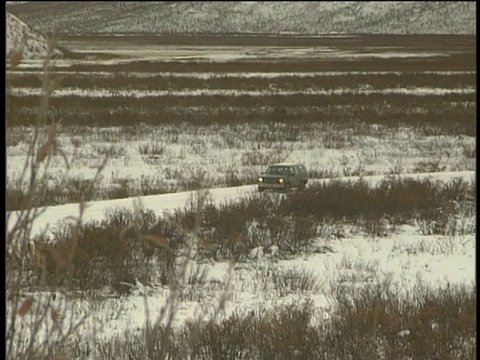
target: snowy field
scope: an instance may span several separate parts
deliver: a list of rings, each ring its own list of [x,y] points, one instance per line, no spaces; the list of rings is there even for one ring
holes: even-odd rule
[[[162,358],[164,349],[149,346],[149,337],[157,328],[178,331],[214,321],[223,324],[234,316],[253,318],[308,303],[312,306],[308,326],[322,328],[339,317],[337,311],[351,301],[352,310],[365,289],[376,289],[392,303],[400,302],[402,309],[426,303],[423,294],[475,289],[475,199],[464,200],[461,188],[475,185],[476,136],[469,126],[475,101],[475,69],[450,64],[448,58],[455,50],[406,49],[395,53],[386,48],[369,53],[369,47],[346,53],[338,49],[267,47],[251,49],[160,48],[117,49],[112,41],[111,48],[78,48],[86,59],[59,62],[57,74],[65,79],[50,98],[49,115],[60,124],[55,130],[55,148],[36,170],[46,191],[33,213],[21,210],[33,171],[25,166],[34,129],[31,123],[40,91],[34,80],[40,62],[31,62],[8,73],[10,103],[7,113],[7,230],[17,237],[8,242],[7,253],[12,259],[17,248],[37,265],[41,246],[55,246],[71,224],[96,226],[121,210],[135,214],[132,229],[148,215],[166,219],[208,199],[207,205],[227,210],[244,201],[287,201],[302,194],[258,194],[255,183],[257,174],[272,162],[299,161],[305,164],[311,176],[307,190],[336,181],[357,184],[363,181],[374,190],[386,178],[431,182],[460,192],[457,199],[447,199],[456,209],[425,209],[440,216],[450,210],[445,231],[433,231],[418,213],[398,222],[393,216],[373,220],[382,232],[370,232],[365,224],[370,220],[361,213],[338,218],[332,215],[314,219],[315,231],[304,236],[305,247],[289,253],[283,245],[254,246],[254,240],[239,237],[236,241],[246,241],[237,258],[201,257],[200,230],[209,226],[202,224],[174,230],[186,239],[174,257],[173,266],[178,277],[170,283],[158,275],[165,265],[157,258],[149,258],[141,272],[145,278],[131,278],[97,288],[75,290],[70,285],[48,286],[35,264],[7,265],[14,276],[6,293],[24,307],[7,306],[8,326],[16,319],[11,352],[33,351],[84,359],[128,358],[143,341],[147,350],[135,358]],[[388,346],[380,339],[372,353],[385,360],[393,357],[387,351],[395,341],[415,341],[417,333],[413,322],[398,322]],[[314,62],[297,72],[281,61],[327,60],[325,56],[340,61],[339,69],[321,71]],[[342,68],[353,57],[357,61],[386,61],[369,70]],[[468,332],[450,341],[464,344],[447,354],[468,353],[473,345]],[[230,69],[252,59],[270,63],[269,72],[257,63],[244,72]],[[260,218],[242,225],[242,235],[261,232]],[[418,71],[391,70],[391,58],[408,67],[407,60],[419,65]],[[215,358],[207,346],[196,355],[174,355],[170,348],[170,358]],[[353,358],[363,355],[324,351],[318,359]],[[218,358],[263,358],[251,349]],[[170,241],[155,233],[143,237],[162,249]],[[25,217],[35,217],[20,236],[15,227]],[[283,222],[304,216],[295,211],[289,217],[278,217],[280,229]],[[97,60],[105,52],[128,58]],[[431,57],[441,65],[429,69],[424,60]],[[175,68],[191,61],[191,70],[182,72]],[[432,334],[443,325],[433,321],[429,324]],[[211,69],[216,63],[227,66],[216,72]],[[133,68],[109,70],[109,66],[129,66]],[[208,210],[198,205],[197,217]],[[299,358],[301,350],[284,358]],[[238,235],[233,229],[226,243]],[[155,66],[163,67],[161,72],[151,71]],[[83,68],[100,65],[91,72]],[[416,359],[415,354],[401,358]]]
[[[397,226],[387,237],[373,237],[361,231],[344,227],[346,234],[340,238],[320,236],[312,241],[312,248],[316,250],[284,261],[271,249],[264,255],[264,248],[252,248],[250,253],[243,261],[236,263],[213,261],[198,263],[192,260],[183,263],[186,270],[184,287],[181,291],[182,299],[175,309],[173,327],[177,328],[194,319],[208,319],[212,316],[219,321],[234,315],[245,315],[253,311],[257,313],[294,304],[300,304],[307,300],[312,301],[315,310],[314,323],[319,323],[331,317],[336,303],[334,293],[345,287],[352,288],[382,284],[400,300],[414,301],[418,287],[434,289],[463,285],[469,287],[475,285],[475,233],[459,235],[424,235],[416,225]],[[164,311],[170,308],[173,294],[170,289],[160,283],[142,283],[137,280],[129,286],[128,296],[105,296],[97,295],[92,298],[82,296],[68,295],[58,289],[53,308],[59,313],[64,314],[61,323],[65,333],[73,323],[79,325],[77,332],[84,348],[128,336],[141,336],[146,323],[157,324],[167,324],[169,318]],[[159,217],[188,205],[195,192],[187,192],[130,199],[93,202],[88,204],[83,216],[85,222],[99,220],[108,212],[119,208],[132,209],[136,207],[153,210]],[[46,231],[55,233],[59,227],[64,226],[80,215],[78,203],[48,208],[35,222],[32,235]],[[212,189],[210,193],[213,203],[217,204],[238,199],[256,193],[256,186],[245,186],[238,188]],[[458,178],[474,182],[475,172],[465,172],[420,174],[412,177],[418,179],[433,179],[444,182]],[[36,291],[28,290],[22,292],[22,296],[35,298],[39,306],[49,298]],[[291,276],[293,274],[304,281],[306,285],[285,283],[278,280],[279,275]],[[27,315],[16,324],[27,333],[32,321]],[[379,176],[364,178],[373,186],[383,178]],[[474,227],[475,219],[461,219]],[[50,330],[40,335],[49,338],[54,331]],[[154,268],[156,263],[144,264]],[[343,178],[339,180],[357,180],[350,178]]]

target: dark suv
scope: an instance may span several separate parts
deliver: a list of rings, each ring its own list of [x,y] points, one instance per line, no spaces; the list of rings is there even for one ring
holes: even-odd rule
[[[308,181],[308,176],[306,168],[303,164],[297,163],[280,163],[278,164],[274,164],[268,167],[266,171],[262,172],[259,177],[257,182],[259,191],[270,190],[278,190],[286,192],[293,188],[300,190],[304,189]]]

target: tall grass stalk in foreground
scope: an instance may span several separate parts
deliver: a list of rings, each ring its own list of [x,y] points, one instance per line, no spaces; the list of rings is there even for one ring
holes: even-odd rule
[[[70,158],[59,146],[57,136],[58,122],[49,123],[49,107],[51,95],[59,85],[59,80],[52,75],[52,62],[56,41],[50,40],[48,47],[48,53],[43,63],[43,73],[41,77],[41,93],[37,119],[33,127],[28,153],[19,182],[29,185],[23,192],[22,201],[18,211],[6,213],[7,234],[6,238],[7,286],[7,318],[6,359],[68,358],[58,351],[68,352],[68,343],[77,339],[80,328],[91,314],[87,311],[79,314],[71,295],[77,292],[85,295],[85,289],[75,276],[77,266],[83,266],[78,260],[80,248],[78,242],[81,238],[82,218],[103,170],[112,152],[106,153],[88,187],[79,200],[79,216],[70,219],[66,233],[68,237],[66,246],[60,249],[51,242],[45,232],[36,236],[33,232],[34,223],[46,210],[44,198],[47,192],[48,175],[55,156],[62,155],[68,173],[74,160],[75,152]],[[209,200],[205,174],[194,174],[198,190],[189,205],[195,217],[191,228],[180,228],[185,241],[170,247],[168,240],[153,234],[145,234],[136,225],[127,223],[118,231],[117,243],[130,231],[135,232],[135,238],[166,252],[170,260],[165,272],[170,294],[157,319],[162,325],[160,345],[155,330],[150,327],[151,319],[147,290],[143,292],[145,315],[144,345],[140,352],[150,359],[165,359],[168,354],[168,346],[181,295],[189,278],[197,276],[201,269],[194,266],[194,257],[202,246],[199,242],[199,232],[203,208]],[[11,57],[10,67],[21,64],[22,54],[16,50]],[[223,309],[225,299],[222,298],[215,310],[216,315]],[[186,341],[191,341],[199,335],[195,330]],[[141,209],[136,209],[136,215],[141,217],[146,213]],[[202,313],[199,318],[205,318],[208,313]],[[139,242],[137,250],[141,251],[142,246]],[[7,120],[7,134],[10,127]],[[89,283],[88,279],[83,279],[84,283]],[[99,324],[99,330],[105,324]],[[45,241],[31,241],[40,239]]]
[[[41,77],[41,90],[40,101],[27,155],[20,179],[26,188],[23,197],[21,209],[14,213],[6,213],[6,264],[9,271],[6,275],[6,359],[30,359],[39,356],[49,358],[55,355],[55,349],[76,332],[83,323],[86,315],[72,318],[67,305],[60,303],[63,298],[62,287],[66,281],[71,281],[72,261],[76,246],[75,230],[82,222],[82,218],[88,199],[88,193],[79,203],[79,216],[72,219],[72,236],[69,254],[61,254],[47,243],[37,247],[31,240],[33,236],[32,230],[35,222],[45,211],[46,207],[40,207],[47,188],[47,182],[51,164],[54,157],[60,155],[64,159],[67,172],[70,168],[71,159],[60,148],[57,141],[57,129],[60,122],[49,122],[49,104],[52,93],[57,89],[60,80],[52,74],[53,59],[56,46],[56,39],[49,39]],[[11,55],[9,64],[12,69],[22,62],[22,51],[14,50]],[[98,167],[92,183],[96,182],[107,161],[107,156]],[[40,285],[34,292],[29,285],[35,277],[40,277]],[[29,258],[34,259],[36,271],[27,270],[30,266],[24,262]],[[7,140],[10,125],[6,118]]]

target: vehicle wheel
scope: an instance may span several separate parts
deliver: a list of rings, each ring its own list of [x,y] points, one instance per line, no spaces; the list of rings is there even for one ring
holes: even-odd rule
[[[284,192],[285,190],[285,192],[289,192],[291,188],[291,187],[290,183],[286,183],[285,186]]]
[[[299,191],[304,191],[306,187],[306,184],[303,182],[301,182],[298,188]]]

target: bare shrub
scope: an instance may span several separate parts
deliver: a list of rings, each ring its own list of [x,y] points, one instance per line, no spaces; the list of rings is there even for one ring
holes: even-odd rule
[[[440,172],[445,171],[446,167],[440,165],[440,161],[438,158],[437,160],[433,160],[421,161],[416,164],[414,170],[412,171],[421,173],[426,172]]]
[[[377,214],[369,214],[366,218],[361,216],[355,221],[357,226],[359,226],[365,230],[368,235],[375,237],[386,237],[392,233],[395,229],[395,224],[396,220],[384,214],[384,215]]]
[[[180,176],[178,180],[178,184],[180,189],[185,190],[198,190],[207,188],[211,187],[212,182],[213,182],[206,171],[200,168],[194,169],[184,169],[184,172]]]
[[[387,237],[395,228],[396,224],[408,222],[417,216],[417,223],[438,224],[431,231],[444,234],[464,234],[475,229],[465,221],[461,223],[457,217],[466,218],[475,214],[474,209],[456,206],[452,198],[461,199],[474,198],[471,185],[460,182],[443,187],[430,181],[420,181],[404,179],[386,179],[377,187],[370,187],[364,182],[349,183],[337,182],[312,186],[302,193],[296,193],[286,197],[264,196],[252,196],[233,202],[213,206],[206,193],[202,205],[192,202],[187,207],[159,220],[152,211],[140,210],[134,213],[123,212],[111,213],[101,222],[91,223],[77,228],[75,234],[82,244],[74,260],[77,268],[75,278],[92,280],[97,286],[114,286],[121,282],[130,282],[136,277],[153,281],[154,274],[163,283],[168,283],[175,251],[187,245],[191,235],[189,229],[197,229],[194,235],[201,240],[202,245],[195,252],[195,259],[213,258],[217,260],[246,260],[253,248],[261,247],[266,251],[275,245],[278,249],[278,255],[284,257],[308,251],[309,246],[316,237],[326,231],[328,237],[340,235],[338,231],[324,229],[325,220],[357,225],[373,237]],[[67,252],[72,229],[58,229],[54,236],[57,251]],[[141,234],[156,236],[160,239],[168,239],[168,247],[154,247],[155,243],[143,242]],[[154,259],[158,263],[156,272],[150,272],[150,277],[142,265]],[[200,222],[198,211],[202,209]]]
[[[397,160],[393,166],[388,170],[389,175],[397,175],[401,174],[405,172],[405,165],[403,160]]]
[[[457,180],[443,185],[428,179],[420,180],[406,178],[386,177],[377,187],[371,187],[361,180],[354,182],[331,181],[327,183],[313,184],[303,192],[284,198],[279,209],[280,213],[292,212],[298,215],[309,215],[317,219],[332,218],[341,219],[354,222],[358,225],[363,226],[367,233],[377,236],[386,236],[394,229],[396,224],[405,223],[416,218],[422,221],[436,221],[440,227],[437,231],[445,233],[445,229],[451,227],[451,221],[461,212],[456,204],[460,201],[471,201],[476,198],[474,190],[474,185],[463,180]]]
[[[73,228],[64,226],[53,233],[55,244],[51,246],[55,251],[64,256],[72,251],[71,239],[73,230],[78,241],[72,260],[73,270],[70,276],[74,281],[66,285],[75,290],[85,291],[105,288],[122,293],[128,289],[120,285],[124,283],[134,283],[136,278],[143,283],[150,283],[155,282],[166,283],[171,277],[175,255],[162,235],[152,232],[154,228],[160,228],[162,224],[157,224],[157,219],[154,212],[140,208],[134,211],[116,210],[106,214],[105,220],[92,222]],[[155,266],[153,260],[158,261],[158,266]],[[156,270],[152,271],[154,265]]]
[[[243,154],[241,160],[241,165],[246,166],[255,166],[259,165],[266,166],[273,163],[279,163],[285,161],[289,155],[285,152],[280,150],[274,150],[270,150],[262,152],[260,151],[249,151]]]
[[[306,126],[298,126],[289,122],[287,118],[285,109],[281,110],[277,108],[271,112],[273,119],[259,127],[259,131],[255,135],[255,141],[262,143],[268,143],[267,147],[271,147],[273,144],[278,143],[299,141],[302,130]]]
[[[413,292],[413,297],[399,298],[387,281],[360,288],[349,286],[338,288],[334,296],[336,306],[328,319],[322,319],[310,300],[300,304],[276,306],[269,310],[259,309],[243,313],[237,312],[225,318],[195,319],[175,329],[168,328],[159,321],[154,324],[148,333],[144,330],[137,332],[127,331],[123,337],[119,337],[108,343],[100,344],[92,352],[107,360],[142,357],[153,359],[211,359],[215,358],[242,359],[357,359],[377,358],[381,359],[406,358],[442,358],[474,358],[476,351],[476,286],[451,286],[441,289],[429,289],[418,283]],[[148,352],[144,345],[144,340],[147,335],[151,341],[152,350]]]
[[[314,359],[319,358],[320,350],[320,333],[310,325],[310,319],[312,315],[312,304],[307,302],[299,306],[291,305],[262,314],[253,314],[241,317],[235,314],[219,323],[210,321],[203,325],[188,327],[186,332],[199,329],[199,336],[191,345],[191,358],[224,358],[247,359],[274,359],[279,358],[298,359],[307,358]]]
[[[389,289],[387,283],[367,287],[358,293],[347,289],[336,296],[339,305],[329,325],[325,341],[329,353],[332,358],[414,358],[431,358],[432,354],[437,358],[470,358],[475,350],[475,346],[471,341],[477,330],[474,324],[475,311],[475,288],[465,287],[451,287],[435,290],[417,287],[414,299],[401,301]],[[338,342],[338,338],[342,338],[342,346]]]
[[[438,191],[437,197],[439,203],[436,208],[422,214],[417,215],[416,220],[419,227],[423,234],[462,235],[475,231],[475,227],[470,220],[476,216],[476,207],[473,205],[476,198],[476,189],[474,183],[464,181],[460,179],[457,179],[444,184]]]
[[[155,177],[141,176],[139,183],[140,183],[139,188],[139,193],[144,196],[167,193],[172,192],[171,187],[163,179],[158,177],[154,178]]]
[[[225,182],[226,186],[230,187],[243,185],[245,184],[244,180],[241,179],[241,172],[233,167],[229,168],[231,169],[228,169],[225,175]]]
[[[126,152],[125,148],[123,146],[116,144],[109,145],[103,144],[97,144],[95,143],[92,145],[96,153],[101,156],[108,156],[111,158],[119,158],[125,156]],[[79,143],[75,140],[73,140],[75,146]]]
[[[310,217],[294,217],[293,220],[287,221],[287,219],[284,220],[285,223],[290,225],[290,231],[289,236],[282,241],[274,245],[279,245],[281,250],[285,248],[289,249],[293,254],[298,253],[304,252],[313,239],[316,235],[316,228],[314,219]]]
[[[462,151],[463,154],[465,158],[470,159],[476,159],[477,155],[476,150],[476,145],[467,143],[467,144],[462,145],[463,150]]]
[[[286,296],[290,294],[296,294],[300,293],[305,294],[314,290],[318,280],[317,276],[310,272],[304,270],[286,269],[288,270],[274,271],[272,273],[272,279],[274,286],[274,288],[279,296],[282,297]]]
[[[323,146],[327,149],[343,149],[348,148],[352,145],[353,141],[353,132],[348,130],[343,131],[333,132],[324,134],[322,138]]]
[[[164,154],[165,150],[164,146],[158,142],[146,142],[138,145],[139,152],[141,155],[156,156],[160,156]]]

